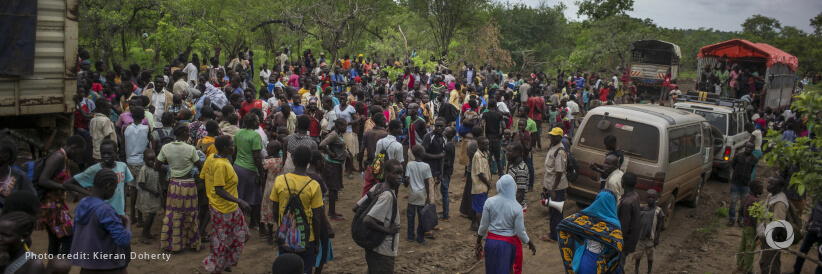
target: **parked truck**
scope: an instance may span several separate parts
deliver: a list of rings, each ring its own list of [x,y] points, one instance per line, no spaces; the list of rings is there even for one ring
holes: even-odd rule
[[[78,15],[78,0],[4,0],[2,5],[5,17],[13,17],[10,27],[0,32],[0,48],[4,49],[0,54],[0,128],[10,128],[12,136],[22,140],[43,153],[55,148],[52,144],[72,134],[74,103],[72,99],[77,89]]]
[[[700,90],[699,83],[703,83],[707,80],[703,73],[707,67],[714,72],[723,68],[730,69],[737,67],[743,70],[759,74],[763,84],[752,97],[759,110],[763,110],[767,107],[777,110],[782,110],[788,108],[792,101],[796,78],[796,70],[798,66],[798,58],[770,45],[762,43],[755,43],[741,39],[734,39],[701,48],[698,54],[697,65],[697,90]],[[735,98],[739,98],[747,92],[736,93],[732,91],[730,95]]]
[[[675,81],[678,76],[681,54],[679,46],[669,42],[658,40],[640,40],[633,43],[631,49],[631,61],[629,69],[630,73],[631,81],[636,84],[638,94],[648,94],[654,96],[659,96],[667,73],[671,73],[671,80]]]

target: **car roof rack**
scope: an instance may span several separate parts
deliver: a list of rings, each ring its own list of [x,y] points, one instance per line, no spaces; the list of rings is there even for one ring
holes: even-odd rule
[[[746,109],[748,102],[744,100],[732,98],[723,98],[713,93],[703,92],[689,91],[688,93],[677,96],[676,101],[679,102],[688,102],[705,104]]]

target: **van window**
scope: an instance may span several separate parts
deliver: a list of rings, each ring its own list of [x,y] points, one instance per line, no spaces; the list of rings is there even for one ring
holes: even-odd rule
[[[702,137],[701,130],[699,125],[693,125],[682,128],[673,129],[669,131],[669,164],[679,160],[684,159],[697,154],[701,151],[702,145]]]
[[[621,149],[626,156],[635,159],[640,159],[655,162],[658,160],[659,147],[659,131],[656,127],[634,121],[629,121],[610,117],[606,119],[611,123],[606,130],[599,129],[597,125],[603,119],[603,115],[594,115],[589,118],[581,132],[579,143],[582,147],[585,147],[607,151],[603,141],[606,135],[614,135],[617,139],[617,147]],[[642,138],[637,138],[637,136],[642,136]]]
[[[720,113],[708,112],[700,110],[694,110],[694,113],[704,117],[711,125],[718,128],[722,134],[727,135],[728,130],[727,123],[727,115]]]

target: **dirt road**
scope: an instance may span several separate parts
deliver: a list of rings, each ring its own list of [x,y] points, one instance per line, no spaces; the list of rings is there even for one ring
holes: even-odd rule
[[[674,222],[668,230],[663,232],[654,267],[655,273],[732,273],[735,267],[735,254],[741,237],[741,228],[725,226],[725,218],[718,217],[715,212],[719,208],[727,205],[729,194],[729,185],[713,179],[705,186],[701,205],[697,208],[677,207]],[[399,205],[401,224],[399,254],[396,260],[396,271],[400,273],[484,273],[484,265],[473,258],[473,246],[476,240],[476,231],[469,231],[469,220],[459,216],[459,205],[464,184],[462,180],[463,166],[457,166],[450,189],[451,205],[451,221],[439,223],[444,230],[436,232],[436,239],[429,240],[426,245],[404,241],[407,224],[405,214],[407,200],[401,198]],[[355,179],[344,178],[345,188],[340,194],[339,211],[349,220],[332,223],[337,235],[333,242],[335,260],[326,265],[325,273],[365,273],[364,251],[351,240],[350,229],[351,208],[360,197],[363,183],[358,174]],[[536,242],[537,252],[534,257],[526,250],[524,273],[563,273],[558,246],[536,239],[548,231],[547,208],[538,203],[539,193],[533,192],[528,194],[529,209],[525,217],[526,228],[529,235]],[[201,262],[208,254],[208,244],[204,244],[201,252],[185,251],[172,254],[169,261],[155,260],[132,260],[128,270],[132,273],[205,273]],[[267,273],[271,271],[271,263],[276,257],[275,248],[266,244],[253,229],[251,240],[245,245],[239,265],[233,268],[233,273]],[[47,251],[47,234],[38,231],[32,236],[34,243],[31,250],[41,255]],[[162,253],[157,244],[147,245],[140,243],[136,237],[132,240],[132,251],[138,253],[158,254]],[[536,170],[536,185],[541,184],[545,149],[534,158]],[[782,256],[783,271],[791,270],[795,256]],[[564,211],[566,216],[579,210],[573,202],[568,202]],[[154,235],[159,235],[161,218],[159,216],[152,231]],[[811,264],[806,262],[803,273],[813,272]],[[408,188],[401,188],[398,197],[408,195]],[[628,262],[628,273],[633,273],[633,262]],[[646,265],[643,261],[640,271],[645,274]],[[80,273],[76,266],[71,273]],[[438,200],[437,205],[441,211],[441,204]],[[76,204],[70,204],[72,211]],[[134,228],[138,233],[141,228]],[[815,257],[815,250],[810,254]],[[760,173],[765,169],[759,168]]]

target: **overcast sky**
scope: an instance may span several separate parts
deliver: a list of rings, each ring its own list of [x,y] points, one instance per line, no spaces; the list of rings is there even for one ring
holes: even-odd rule
[[[822,12],[822,0],[634,0],[634,11],[628,13],[631,17],[642,18],[651,18],[657,25],[668,28],[695,29],[702,27],[726,31],[741,31],[741,25],[745,19],[757,14],[775,18],[780,21],[783,26],[788,25],[793,26],[811,33],[810,19]],[[551,7],[563,1],[568,8],[565,13],[567,18],[571,20],[579,20],[576,15],[578,9],[573,0],[496,0],[501,2],[524,3],[535,7],[542,1]]]

